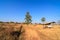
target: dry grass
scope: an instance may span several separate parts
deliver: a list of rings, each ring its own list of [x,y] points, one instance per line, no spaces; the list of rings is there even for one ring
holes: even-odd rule
[[[35,25],[31,24],[27,25],[25,24],[16,24],[12,23],[14,24],[8,23],[10,24],[3,24],[5,25],[0,24],[1,25],[0,28],[0,40],[60,40],[60,25],[53,25],[53,27],[51,28],[45,28],[44,30],[43,26],[43,25],[36,24],[38,25],[34,24]],[[14,31],[19,31],[21,26],[22,25],[23,26],[21,30],[21,35],[20,33],[19,37],[12,36],[10,33]]]

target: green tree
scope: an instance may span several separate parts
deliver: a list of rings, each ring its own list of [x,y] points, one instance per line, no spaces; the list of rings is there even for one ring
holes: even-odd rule
[[[57,22],[60,26],[60,20],[59,20]]]
[[[25,23],[29,24],[30,23],[32,22],[32,18],[30,14],[29,13],[28,11],[25,16]]]
[[[45,17],[42,17],[41,20],[43,23],[43,27],[46,20]]]

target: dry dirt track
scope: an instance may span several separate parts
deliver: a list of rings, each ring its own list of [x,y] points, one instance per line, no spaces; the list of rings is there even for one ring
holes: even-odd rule
[[[33,28],[33,27],[26,27],[24,28],[24,32],[20,35],[19,40],[60,40],[60,37],[59,34],[60,34],[60,31],[57,30],[56,29],[43,29],[43,30],[38,30],[36,28]],[[58,32],[55,31],[58,31]],[[59,33],[58,32],[59,32]]]
[[[22,39],[20,40],[40,40],[40,38],[37,32],[33,29],[29,28],[25,28],[25,32],[21,35],[22,37],[21,36]]]

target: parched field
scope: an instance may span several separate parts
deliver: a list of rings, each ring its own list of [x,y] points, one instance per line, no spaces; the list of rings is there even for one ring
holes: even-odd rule
[[[53,25],[52,28],[44,28],[43,25],[40,24],[29,24],[28,26],[27,24],[14,24],[14,23],[7,24],[5,23],[5,24],[0,24],[0,40],[60,40],[60,25]],[[15,31],[15,32],[17,31],[18,32],[20,33],[18,37],[17,34],[13,35],[11,33],[13,33]],[[20,29],[22,29],[20,30]],[[22,27],[22,28],[21,28]]]
[[[53,27],[51,28],[43,28],[43,26],[41,25],[30,25],[27,27],[26,25],[25,29],[25,33],[21,36],[24,36],[21,38],[25,38],[27,40],[60,40],[60,29],[58,25],[53,25]]]

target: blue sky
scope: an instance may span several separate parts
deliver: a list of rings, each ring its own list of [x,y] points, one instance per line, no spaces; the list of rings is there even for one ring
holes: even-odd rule
[[[41,19],[43,17],[45,17],[47,22],[53,21],[57,21],[60,20],[60,1],[58,0],[0,0],[0,21],[9,21],[20,22],[24,22],[25,15],[27,11],[29,11],[31,16],[32,16],[33,23],[34,22],[41,22],[40,18]]]

